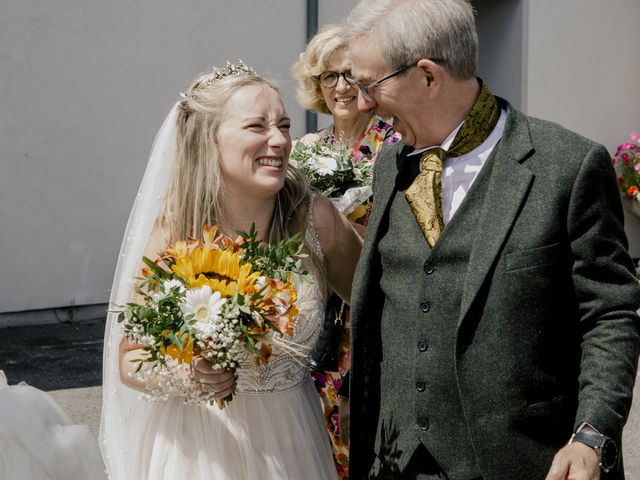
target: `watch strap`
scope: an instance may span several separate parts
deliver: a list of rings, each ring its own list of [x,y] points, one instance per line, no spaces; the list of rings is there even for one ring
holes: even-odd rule
[[[572,436],[571,442],[577,441],[584,444],[594,448],[601,448],[608,439],[609,438],[604,435],[594,431],[588,431],[583,429]]]

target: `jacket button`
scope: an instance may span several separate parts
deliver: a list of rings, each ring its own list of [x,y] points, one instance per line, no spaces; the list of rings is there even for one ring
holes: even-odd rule
[[[418,421],[418,425],[421,430],[426,431],[429,429],[429,422],[427,418],[419,418]]]
[[[428,301],[424,301],[420,304],[420,308],[423,313],[425,313],[429,312],[430,308],[430,304]]]
[[[419,351],[424,352],[427,350],[428,346],[426,341],[424,340],[420,340],[418,343],[418,347]]]
[[[420,381],[419,381],[417,382],[416,383],[416,390],[419,392],[424,392],[426,389],[426,385],[424,382]]]
[[[428,275],[433,273],[435,269],[433,265],[429,262],[425,262],[423,266],[423,268],[424,272]]]

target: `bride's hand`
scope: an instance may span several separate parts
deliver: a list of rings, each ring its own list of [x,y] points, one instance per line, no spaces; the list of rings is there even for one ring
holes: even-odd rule
[[[237,381],[237,376],[234,369],[228,370],[216,369],[207,361],[200,357],[195,357],[191,363],[193,377],[201,385],[203,389],[213,394],[215,399],[222,399],[234,393]]]

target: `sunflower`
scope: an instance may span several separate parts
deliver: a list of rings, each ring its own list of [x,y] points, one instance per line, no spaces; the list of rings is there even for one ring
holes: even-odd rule
[[[184,251],[176,257],[175,263],[172,267],[173,272],[185,280],[189,288],[208,286],[215,292],[219,292],[224,297],[228,297],[238,293],[245,293],[253,289],[253,284],[259,276],[259,272],[252,272],[251,263],[241,264],[240,253],[219,248],[214,250],[208,245],[202,245],[190,252]]]
[[[181,342],[182,344],[182,348],[180,348],[176,345],[172,343],[166,347],[161,347],[161,351],[165,354],[169,356],[178,361],[178,363],[183,363],[188,364],[192,361],[194,353],[194,344],[193,339],[191,335],[187,335]]]

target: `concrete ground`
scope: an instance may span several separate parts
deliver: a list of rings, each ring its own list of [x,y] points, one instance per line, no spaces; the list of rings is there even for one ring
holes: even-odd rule
[[[72,323],[62,323],[46,325],[17,326],[0,328],[0,370],[4,370],[10,385],[23,380],[33,386],[49,392],[76,423],[87,424],[97,438],[99,426],[101,402],[102,354],[104,319],[99,319]],[[623,451],[628,480],[640,480],[640,378],[635,387],[635,399],[624,435],[624,447]]]

